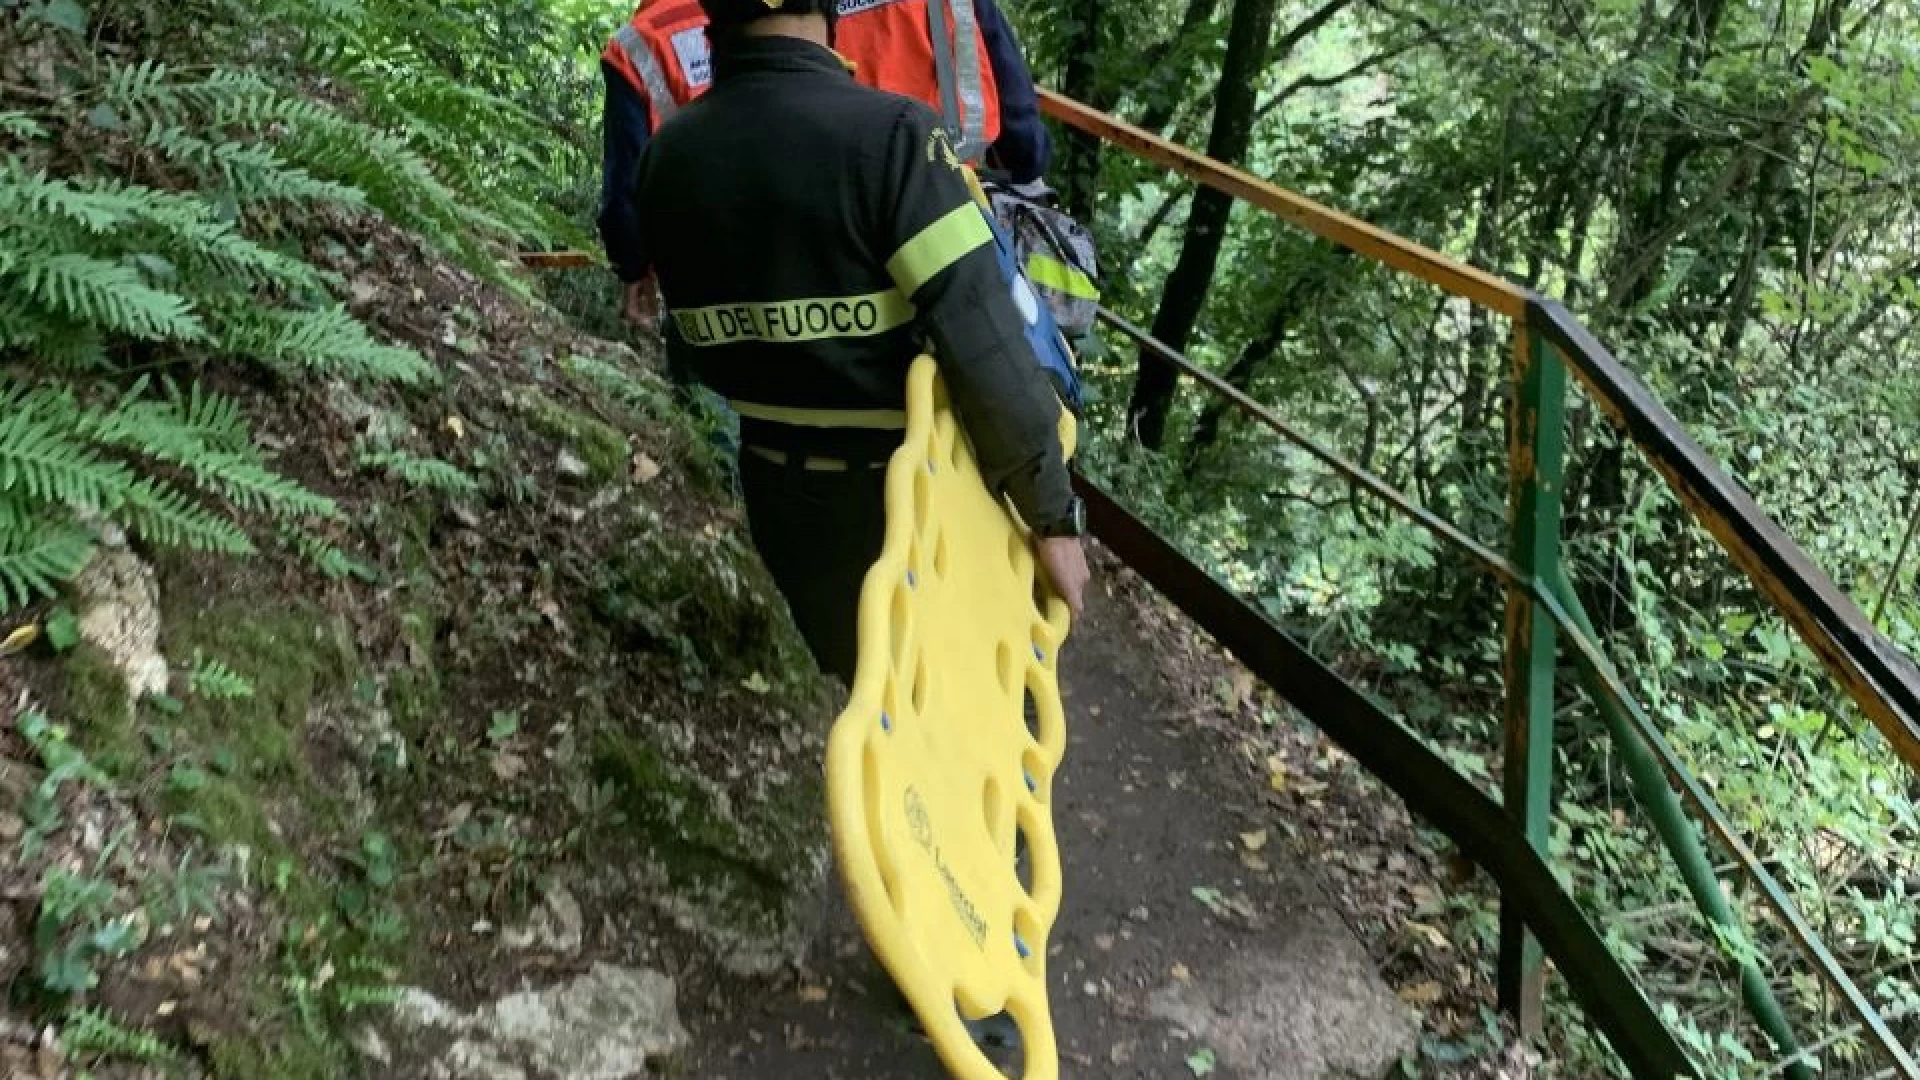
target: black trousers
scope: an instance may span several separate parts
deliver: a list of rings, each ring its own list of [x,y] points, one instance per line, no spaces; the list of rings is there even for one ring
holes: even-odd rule
[[[884,468],[858,464],[844,471],[811,470],[766,459],[748,447],[739,454],[740,477],[752,540],[789,606],[797,626],[821,670],[851,686],[857,662],[857,614],[859,595],[866,575],[882,550],[885,532]]]

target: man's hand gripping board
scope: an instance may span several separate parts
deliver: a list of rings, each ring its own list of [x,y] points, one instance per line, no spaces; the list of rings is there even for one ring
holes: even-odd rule
[[[1025,532],[985,487],[931,359],[922,356],[908,376],[908,431],[886,474],[887,531],[882,554],[864,582],[859,609],[859,662],[849,705],[832,729],[827,754],[827,787],[836,863],[866,938],[913,1007],[942,1062],[957,1080],[996,1080],[1003,1075],[974,1044],[962,1022],[1007,1012],[1022,1032],[1025,1080],[1057,1080],[1059,1059],[1046,996],[1047,941],[1061,899],[1061,871],[1050,806],[1051,785],[1066,743],[1055,659],[1068,631],[1069,612],[1043,583]],[[1025,885],[1015,865],[1018,835],[1024,835],[1030,869]],[[1029,728],[1022,706],[1030,696],[1038,723]],[[1063,410],[1063,436],[1071,447],[1071,417]]]

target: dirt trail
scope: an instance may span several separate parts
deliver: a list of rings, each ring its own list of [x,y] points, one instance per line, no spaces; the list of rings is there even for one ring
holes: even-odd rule
[[[1056,786],[1055,823],[1061,842],[1068,891],[1051,939],[1050,993],[1064,1076],[1126,1078],[1212,1076],[1234,1080],[1311,1080],[1334,1074],[1380,1075],[1414,1040],[1414,1022],[1374,972],[1364,952],[1299,857],[1258,841],[1275,819],[1252,774],[1219,731],[1191,724],[1186,703],[1127,599],[1098,595],[1062,657],[1071,744]],[[926,1042],[906,1029],[849,917],[837,908],[830,935],[814,950],[814,968],[798,986],[749,990],[688,1010],[696,1046],[688,1075],[711,1079],[938,1080],[945,1076]],[[1263,849],[1253,854],[1243,833]]]

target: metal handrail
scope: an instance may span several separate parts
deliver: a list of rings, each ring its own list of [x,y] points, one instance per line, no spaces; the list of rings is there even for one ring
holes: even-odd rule
[[[1603,411],[1628,434],[1679,497],[1880,729],[1906,765],[1920,771],[1920,671],[1896,651],[1856,606],[1701,448],[1651,392],[1558,303],[1047,91],[1041,93],[1044,113],[1237,199],[1252,203],[1343,247],[1514,319],[1517,372],[1531,364],[1535,340],[1557,349]],[[1143,352],[1190,376],[1249,416],[1374,495],[1502,581],[1521,607],[1509,606],[1508,811],[1544,842],[1546,770],[1527,748],[1537,726],[1551,738],[1551,703],[1512,698],[1522,688],[1512,680],[1542,677],[1537,663],[1526,659],[1525,611],[1545,611],[1558,634],[1565,635],[1618,737],[1636,741],[1666,779],[1657,792],[1671,802],[1673,788],[1739,863],[1794,939],[1904,1076],[1920,1078],[1915,1060],[1727,818],[1639,706],[1604,655],[1557,563],[1557,516],[1542,571],[1553,575],[1550,585],[1533,578],[1534,560],[1504,559],[1387,484],[1290,426],[1246,394],[1116,314],[1102,309],[1102,319],[1135,341]],[[1743,964],[1743,987],[1756,1014],[1785,1051],[1794,1047],[1790,1029],[1757,969]],[[1531,434],[1514,436],[1515,500],[1525,488],[1558,487],[1558,437],[1552,442],[1552,478],[1537,476]],[[1685,828],[1662,832],[1684,870],[1698,870],[1698,839]],[[1731,918],[1717,881],[1688,881],[1699,903],[1721,921]],[[1516,935],[1512,965],[1517,987],[1539,970]],[[1508,998],[1509,943],[1502,932],[1503,999]],[[1789,1057],[1791,1075],[1807,1076],[1806,1065]],[[1537,996],[1537,990],[1519,989],[1515,997]]]
[[[1102,307],[1099,317],[1163,362],[1194,379],[1250,417],[1415,522],[1502,583],[1519,590],[1550,617],[1592,677],[1603,707],[1617,709],[1696,816],[1703,821],[1781,920],[1791,938],[1860,1019],[1862,1025],[1907,1077],[1920,1077],[1920,1068],[1877,1008],[1850,977],[1761,858],[1733,827],[1726,813],[1687,766],[1635,698],[1590,629],[1563,597],[1571,597],[1571,587],[1559,582],[1547,583],[1520,573],[1513,564],[1416,503],[1413,498],[1284,421],[1271,410],[1122,317]]]
[[[1638,446],[1689,508],[1821,660],[1910,768],[1920,771],[1920,673],[1831,580],[1686,433],[1675,417],[1563,306],[1532,291],[1346,215],[1050,91],[1040,91],[1042,113],[1215,189],[1268,211],[1324,239],[1537,329],[1560,350],[1595,400]]]

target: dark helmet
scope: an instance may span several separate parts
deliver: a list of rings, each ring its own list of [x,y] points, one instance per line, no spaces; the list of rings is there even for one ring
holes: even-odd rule
[[[776,15],[802,15],[817,14],[826,16],[830,24],[834,21],[837,11],[837,0],[698,0],[715,34],[723,34],[762,17]]]

